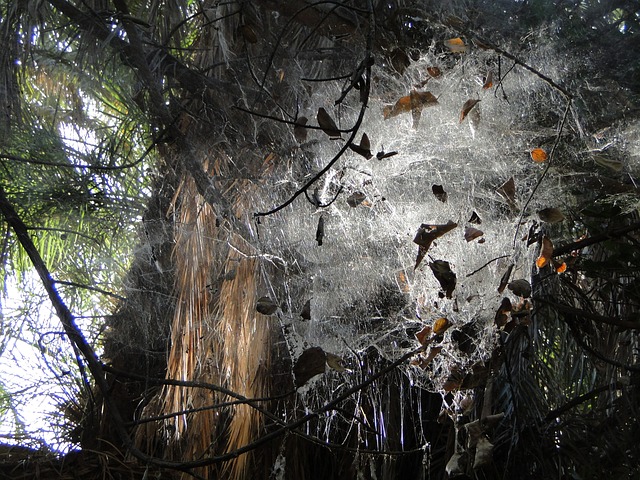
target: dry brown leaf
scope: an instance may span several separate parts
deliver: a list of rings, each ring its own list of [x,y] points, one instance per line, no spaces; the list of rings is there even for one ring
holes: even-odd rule
[[[512,309],[512,305],[510,300],[506,297],[504,297],[498,310],[496,313],[495,319],[496,327],[500,328],[504,327],[508,322],[508,314]]]
[[[434,185],[436,184],[432,185],[432,191],[435,197],[439,200],[444,203],[446,203],[447,199],[447,194],[444,190],[442,185]]]
[[[414,335],[416,338],[422,346],[427,346],[430,342],[430,338],[432,333],[432,329],[431,326],[426,326]]]
[[[344,365],[344,360],[339,356],[329,352],[325,352],[326,356],[326,364],[331,368],[339,372],[343,372],[347,371]]]
[[[548,223],[557,223],[562,222],[565,218],[563,213],[557,208],[550,207],[552,208],[546,208],[538,211],[537,214],[541,221]]]
[[[304,351],[297,360],[293,368],[293,371],[295,379],[294,383],[297,388],[305,384],[309,380],[315,376],[325,372],[326,364],[326,355],[322,348],[318,347],[313,347]]]
[[[525,279],[519,279],[513,281],[508,284],[508,289],[513,292],[513,294],[521,297],[526,298],[530,297],[532,289],[530,283]]]
[[[456,286],[457,279],[455,273],[451,270],[449,262],[442,260],[436,260],[428,264],[434,275],[440,284],[441,288],[445,293],[447,298],[452,298],[452,293]]]
[[[431,77],[436,78],[440,77],[442,74],[441,68],[433,66],[435,67],[427,67],[427,72]]]
[[[554,248],[551,240],[547,236],[543,236],[542,240],[542,244],[540,254],[536,261],[536,265],[538,268],[542,268],[548,264],[552,257]]]
[[[271,315],[275,313],[278,307],[276,303],[267,296],[263,296],[257,300],[256,306],[256,310],[260,313],[264,315]]]
[[[305,304],[302,309],[300,313],[300,317],[301,316],[303,320],[310,320],[311,318],[311,301],[309,298]]]
[[[317,120],[318,124],[325,133],[332,139],[342,139],[341,134],[336,124],[330,115],[326,111],[324,108],[320,107],[317,114]]]
[[[413,242],[419,245],[419,249],[418,254],[414,268],[415,271],[426,254],[433,241],[438,238],[457,227],[457,223],[450,221],[447,224],[441,225],[422,224],[415,236]]]
[[[482,230],[477,229],[473,227],[467,227],[465,228],[464,237],[467,242],[469,242],[480,237],[484,234]]]
[[[350,149],[368,159],[372,158],[373,154],[371,153],[370,146],[370,142],[368,137],[366,133],[363,133],[360,144],[359,145],[351,143],[349,146]]]
[[[501,280],[498,288],[498,292],[501,293],[503,292],[509,282],[511,274],[513,270],[514,266],[514,264],[510,264],[509,266],[501,278]]]
[[[361,192],[355,192],[347,198],[347,202],[350,207],[354,208],[361,204],[366,198],[365,194]]]
[[[479,99],[468,99],[464,104],[461,110],[459,121],[461,123],[469,113],[480,101]]]
[[[513,208],[515,205],[515,197],[516,193],[515,182],[513,176],[508,180],[496,190],[498,194],[504,197]]]
[[[489,71],[485,79],[484,80],[482,88],[484,89],[488,89],[492,87],[493,85],[493,72],[491,71]]]
[[[473,211],[471,216],[469,220],[468,221],[469,223],[476,224],[478,225],[482,223],[482,221],[478,214],[474,211]]]
[[[422,109],[426,107],[436,105],[438,102],[435,96],[429,92],[419,92],[415,90],[411,90],[410,94],[402,97],[393,105],[386,105],[383,109],[383,115],[385,120],[399,115],[403,113],[412,112],[414,123],[414,128],[416,128],[420,118]]]

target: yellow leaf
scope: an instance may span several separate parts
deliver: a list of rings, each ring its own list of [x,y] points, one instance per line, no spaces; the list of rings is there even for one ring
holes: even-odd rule
[[[535,148],[530,151],[530,154],[533,161],[537,163],[541,163],[547,160],[548,156],[545,150],[541,148]]]

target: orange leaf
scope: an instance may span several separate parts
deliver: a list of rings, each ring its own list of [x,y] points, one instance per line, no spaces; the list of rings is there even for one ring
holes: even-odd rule
[[[545,150],[541,148],[535,148],[530,151],[530,154],[533,161],[537,163],[541,163],[547,160],[548,156]]]
[[[549,263],[552,256],[554,247],[551,241],[547,236],[543,236],[542,241],[542,245],[540,255],[536,261],[536,265],[538,268],[542,268]]]
[[[449,39],[444,41],[445,46],[453,53],[467,53],[467,47],[464,42],[459,36],[455,38]]]
[[[554,260],[552,263],[553,263],[554,269],[555,269],[557,273],[563,273],[566,271],[567,267],[566,263],[564,262],[559,262]]]
[[[467,115],[475,106],[481,100],[477,99],[468,99],[464,104],[461,111],[460,116],[459,122],[461,123],[465,118]]]
[[[442,317],[435,320],[433,327],[433,331],[436,335],[440,335],[444,333],[451,325],[447,318]]]

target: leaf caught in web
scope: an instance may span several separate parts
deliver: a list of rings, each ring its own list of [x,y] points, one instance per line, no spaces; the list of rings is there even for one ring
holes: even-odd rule
[[[414,335],[416,338],[422,346],[426,346],[430,343],[430,339],[432,332],[432,327],[430,326],[426,326]]]
[[[324,217],[325,216],[321,215],[318,220],[318,223],[316,233],[316,239],[318,246],[322,246],[323,244],[324,235],[325,231],[325,224]]]
[[[433,332],[437,335],[441,335],[451,326],[451,322],[446,318],[445,317],[441,317],[434,321],[433,328]]]
[[[304,351],[297,360],[293,368],[294,377],[295,379],[294,384],[297,388],[305,384],[309,380],[315,376],[325,372],[326,364],[326,355],[322,348],[318,347],[313,347]]]
[[[300,313],[301,318],[304,320],[310,320],[311,318],[311,301],[309,298],[305,304],[302,309]]]
[[[554,248],[551,240],[546,236],[542,236],[542,242],[540,254],[536,261],[536,265],[538,268],[542,268],[548,264],[552,257]]]
[[[497,327],[500,328],[504,327],[508,322],[508,314],[512,309],[512,304],[508,297],[504,297],[494,319]]]
[[[266,296],[262,296],[264,297],[259,298],[256,304],[256,310],[260,313],[264,315],[271,315],[275,313],[278,307],[276,303],[273,300]]]
[[[344,364],[344,360],[340,356],[333,354],[329,352],[325,352],[326,354],[326,364],[331,368],[339,372],[344,372],[348,371]]]
[[[501,293],[503,292],[509,282],[514,266],[514,264],[510,264],[509,266],[501,278],[500,283],[498,288],[498,292]]]
[[[358,206],[360,204],[366,199],[366,195],[364,193],[360,192],[355,192],[347,198],[347,202],[350,207],[354,208]]]
[[[452,38],[444,41],[445,46],[448,48],[450,52],[455,53],[466,53],[468,49],[464,42],[460,37],[455,37],[457,38]]]
[[[472,241],[477,238],[481,237],[485,233],[481,230],[477,229],[473,227],[467,227],[465,228],[464,237],[467,242],[468,242]]]
[[[512,177],[499,187],[496,191],[499,194],[504,198],[505,198],[511,207],[515,207],[515,197],[516,193],[515,182],[513,177]]]
[[[530,283],[525,279],[519,279],[513,281],[508,284],[508,289],[513,292],[513,294],[521,297],[526,298],[530,297],[532,289]]]
[[[472,224],[476,224],[478,225],[482,223],[482,221],[478,214],[474,211],[473,211],[471,216],[468,222]]]
[[[438,67],[432,66],[434,67],[427,67],[427,72],[431,77],[436,78],[440,77],[442,74],[442,72],[440,68]]]
[[[363,133],[361,140],[359,145],[351,143],[348,147],[353,151],[361,155],[367,159],[372,158],[373,154],[371,153],[370,146],[370,142],[368,137],[366,133]]]
[[[557,208],[550,207],[552,208],[546,208],[538,211],[537,214],[541,221],[548,223],[558,223],[562,222],[565,218],[563,213]]]
[[[468,99],[464,104],[461,110],[459,121],[459,123],[461,123],[471,111],[480,101],[479,99]]]
[[[425,107],[436,105],[438,102],[435,96],[429,92],[419,92],[415,90],[412,90],[409,95],[401,97],[394,105],[386,105],[383,109],[383,115],[385,120],[399,115],[403,113],[412,112],[413,120],[413,127],[417,128],[421,115],[422,109]]]
[[[540,148],[535,148],[530,151],[530,155],[533,161],[537,163],[541,163],[547,160],[548,159],[548,155],[544,149]]]
[[[426,254],[432,243],[436,239],[457,227],[457,223],[450,221],[447,224],[441,225],[422,224],[415,235],[413,242],[419,245],[419,249],[418,254],[414,268],[415,271]]]
[[[308,121],[307,117],[301,116],[295,121],[294,130],[294,137],[298,143],[304,143],[307,138],[307,133],[308,131],[306,127],[305,127]]]
[[[428,264],[434,275],[440,284],[441,288],[445,293],[447,298],[452,298],[452,293],[456,286],[456,274],[451,270],[449,262],[442,260],[436,260]]]
[[[330,115],[326,111],[324,108],[320,107],[317,114],[317,120],[318,124],[325,133],[333,140],[338,139],[342,139],[341,134],[336,124]]]
[[[491,71],[490,70],[484,80],[482,88],[486,90],[487,89],[491,88],[493,85],[493,72]]]
[[[432,185],[432,191],[435,197],[440,201],[444,203],[446,203],[447,199],[447,194],[444,190],[442,185],[434,185],[436,184]]]
[[[398,152],[397,151],[387,152],[381,151],[376,154],[376,158],[379,160],[380,160],[394,156],[398,154]]]

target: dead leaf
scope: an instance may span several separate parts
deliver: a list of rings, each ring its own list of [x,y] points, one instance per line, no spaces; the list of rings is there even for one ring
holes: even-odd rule
[[[294,130],[294,136],[298,143],[303,143],[307,140],[307,135],[308,129],[304,126],[307,124],[308,120],[306,117],[302,116],[295,121]]]
[[[541,221],[548,223],[557,223],[562,222],[565,218],[563,213],[557,208],[550,207],[552,208],[546,208],[538,211],[537,214]]]
[[[325,224],[323,215],[321,215],[318,220],[318,224],[316,232],[316,239],[318,246],[322,246],[323,244],[324,232],[325,232],[324,225]]]
[[[320,107],[317,114],[317,120],[318,124],[321,128],[332,140],[337,139],[342,139],[341,134],[336,124],[329,114],[328,114],[324,108]]]
[[[467,227],[465,228],[464,237],[467,242],[469,242],[480,237],[484,234],[483,231],[472,227]]]
[[[480,101],[479,99],[470,99],[465,102],[463,106],[460,114],[459,123],[461,123],[469,113]]]
[[[381,151],[376,154],[376,158],[379,160],[380,160],[394,156],[398,154],[398,152],[397,151],[387,152]]]
[[[493,72],[491,71],[489,71],[485,79],[484,80],[482,88],[486,90],[487,89],[491,88],[493,85]]]
[[[436,78],[440,77],[442,74],[441,69],[437,67],[433,66],[435,67],[427,67],[427,72],[431,77]]]
[[[482,221],[478,214],[474,211],[473,211],[471,216],[469,220],[468,219],[468,223],[476,224],[478,225],[482,223]]]
[[[512,305],[510,300],[506,297],[504,297],[498,310],[495,317],[495,322],[497,327],[500,328],[504,327],[508,322],[508,314],[512,309]]]
[[[267,296],[262,296],[264,297],[259,298],[256,304],[256,310],[260,313],[264,315],[271,315],[275,313],[278,307],[276,303]]]
[[[447,318],[443,317],[441,317],[434,321],[433,328],[433,332],[437,335],[442,335],[451,325],[451,324]]]
[[[347,202],[350,207],[354,208],[358,206],[360,204],[366,199],[366,195],[364,193],[360,192],[355,192],[347,198]]]
[[[509,282],[510,277],[513,269],[514,268],[514,264],[510,264],[509,266],[501,278],[500,283],[498,288],[498,292],[501,293],[503,292]]]
[[[468,49],[464,42],[459,36],[455,38],[449,39],[444,41],[445,46],[453,53],[466,53]]]
[[[329,352],[325,352],[326,356],[326,364],[331,368],[339,372],[343,372],[347,371],[344,365],[344,360],[339,356]]]
[[[326,366],[326,355],[322,348],[318,347],[313,347],[304,351],[297,360],[293,368],[293,371],[295,379],[294,383],[297,388],[303,385],[314,376],[324,373]]]
[[[515,182],[513,177],[508,180],[495,191],[506,199],[510,206],[515,207],[515,194],[516,196]]]
[[[552,260],[552,263],[556,273],[563,273],[565,272],[567,268],[567,264],[564,262],[559,262],[555,260]]]
[[[405,293],[409,293],[411,289],[411,288],[407,279],[407,276],[404,270],[401,270],[396,273],[396,281],[401,292]]]
[[[542,236],[542,242],[540,254],[536,261],[536,265],[538,268],[542,268],[548,264],[552,257],[554,248],[551,240],[546,236]]]
[[[438,104],[437,98],[429,92],[419,92],[415,90],[411,90],[410,94],[401,98],[393,105],[386,105],[383,109],[383,115],[385,120],[399,115],[403,113],[412,112],[413,120],[413,128],[417,128],[421,115],[422,109],[426,107]]]
[[[530,283],[525,279],[519,279],[513,281],[508,284],[508,289],[513,292],[513,294],[521,297],[526,298],[530,297],[532,289]]]
[[[615,172],[619,172],[623,169],[624,165],[621,161],[616,159],[612,158],[612,156],[605,153],[599,153],[592,156],[596,164],[605,168],[607,168]]]
[[[311,318],[311,301],[309,298],[305,304],[302,309],[300,313],[300,317],[301,316],[303,320],[310,320]]]
[[[397,71],[401,76],[409,65],[410,67],[410,59],[404,50],[399,48],[395,48],[390,55],[391,66]]]
[[[441,225],[422,224],[415,235],[413,242],[419,245],[419,249],[414,270],[418,267],[434,240],[438,238],[457,227],[457,223],[450,220],[447,224]]]
[[[436,260],[428,264],[434,275],[439,282],[442,289],[445,293],[447,298],[452,298],[452,293],[455,288],[457,279],[456,278],[456,274],[451,270],[449,262],[442,260]]]
[[[430,342],[430,338],[432,333],[432,329],[431,326],[426,326],[414,335],[416,338],[422,346],[427,346]]]
[[[462,371],[461,371],[459,367],[454,367],[451,371],[449,376],[446,380],[443,386],[443,390],[448,393],[452,391],[460,388],[464,379],[464,375]]]
[[[372,158],[373,154],[371,153],[370,146],[370,142],[368,137],[366,133],[363,133],[361,140],[359,145],[351,143],[348,147],[353,151],[359,154],[368,159]]]
[[[447,199],[447,194],[444,190],[442,185],[434,185],[436,184],[432,185],[432,191],[438,200],[444,203],[446,203]]]
[[[547,160],[548,156],[545,150],[541,148],[535,148],[530,151],[530,154],[533,161],[537,163],[541,163]]]

